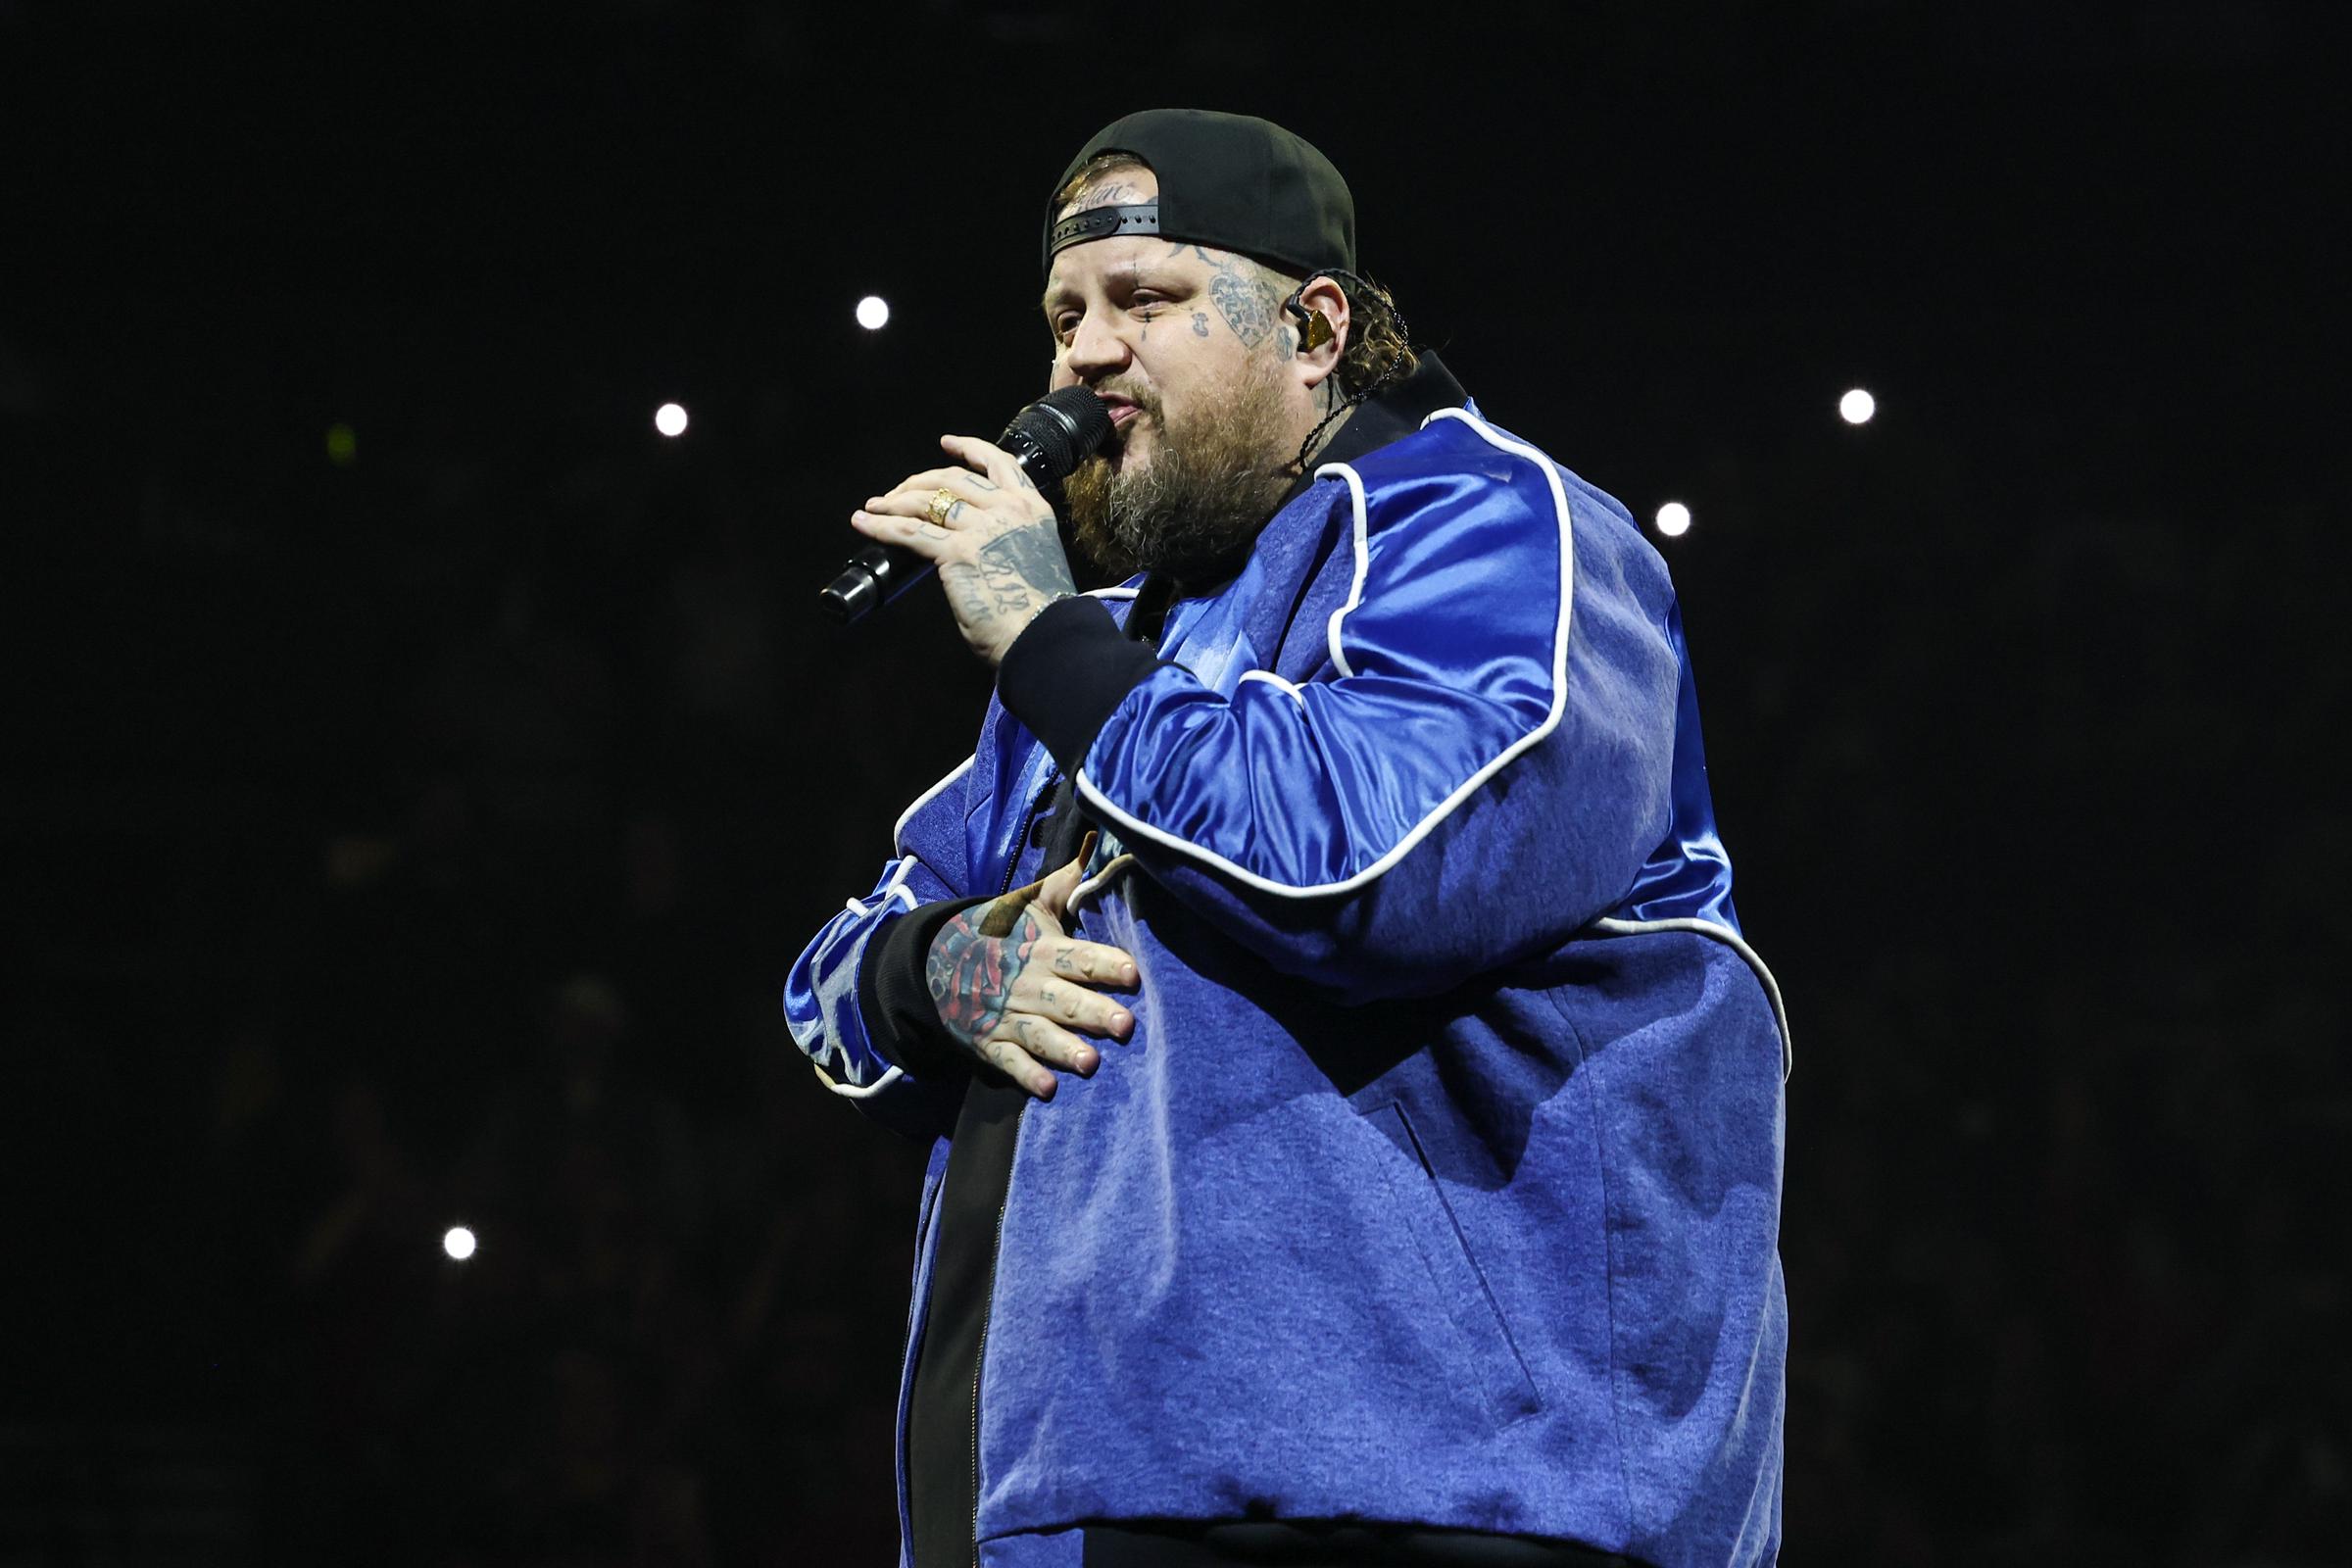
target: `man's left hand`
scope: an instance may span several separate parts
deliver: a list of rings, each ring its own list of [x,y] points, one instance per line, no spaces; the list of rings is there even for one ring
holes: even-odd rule
[[[1054,512],[1012,457],[986,439],[943,436],[942,447],[967,467],[936,468],[914,474],[852,514],[853,525],[873,539],[907,548],[936,563],[950,607],[968,645],[995,667],[1016,637],[1045,606],[1077,590],[1058,538]]]

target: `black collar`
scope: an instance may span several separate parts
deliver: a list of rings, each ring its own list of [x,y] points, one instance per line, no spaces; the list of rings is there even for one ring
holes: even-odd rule
[[[1429,416],[1441,408],[1460,407],[1467,401],[1466,391],[1433,352],[1420,352],[1416,369],[1402,381],[1358,405],[1284,496],[1285,505],[1311,483],[1314,469],[1330,463],[1350,463],[1419,428]]]

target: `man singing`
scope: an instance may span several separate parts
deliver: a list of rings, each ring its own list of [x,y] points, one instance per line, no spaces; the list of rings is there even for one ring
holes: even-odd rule
[[[1078,545],[1133,576],[1123,588],[1077,594],[1052,508],[1004,450],[969,436],[852,515],[857,529],[938,562],[949,609],[999,683],[971,759],[908,808],[879,884],[827,925],[795,965],[784,1002],[793,1032],[829,1088],[933,1146],[901,1402],[902,1560],[916,1568],[1213,1564],[1747,1564],[1773,1561],[1779,1541],[1786,1308],[1777,1252],[1786,1040],[1776,986],[1740,932],[1712,811],[1679,610],[1664,566],[1619,504],[1485,417],[1357,265],[1350,192],[1319,151],[1263,120],[1167,109],[1119,119],[1080,149],[1043,215],[1054,386],[1085,385],[1112,405],[1115,432],[1063,492]]]

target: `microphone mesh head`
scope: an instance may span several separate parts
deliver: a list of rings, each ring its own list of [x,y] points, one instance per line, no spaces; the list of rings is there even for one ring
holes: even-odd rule
[[[1108,405],[1088,388],[1073,386],[1051,393],[1043,402],[1069,416],[1076,427],[1072,466],[1093,453],[1111,432],[1113,423]]]
[[[1017,415],[999,443],[1021,458],[1024,466],[1040,482],[1063,478],[1102,444],[1113,426],[1107,406],[1086,387],[1074,386],[1056,390]]]

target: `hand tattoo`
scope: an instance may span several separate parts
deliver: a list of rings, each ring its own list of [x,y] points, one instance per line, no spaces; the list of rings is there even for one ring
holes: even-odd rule
[[[982,574],[978,567],[960,563],[952,563],[942,566],[940,576],[944,588],[953,598],[956,617],[969,631],[977,633],[995,619],[997,612],[985,593]]]
[[[1015,981],[1032,959],[1045,931],[1027,906],[1033,895],[1025,888],[986,906],[965,909],[950,920],[933,940],[926,963],[927,983],[943,1025],[966,1044],[977,1048],[1000,1024]]]
[[[1049,515],[1004,533],[981,548],[977,564],[988,588],[996,597],[995,609],[1008,614],[1029,607],[1032,601],[1047,601],[1076,592],[1074,580]]]

